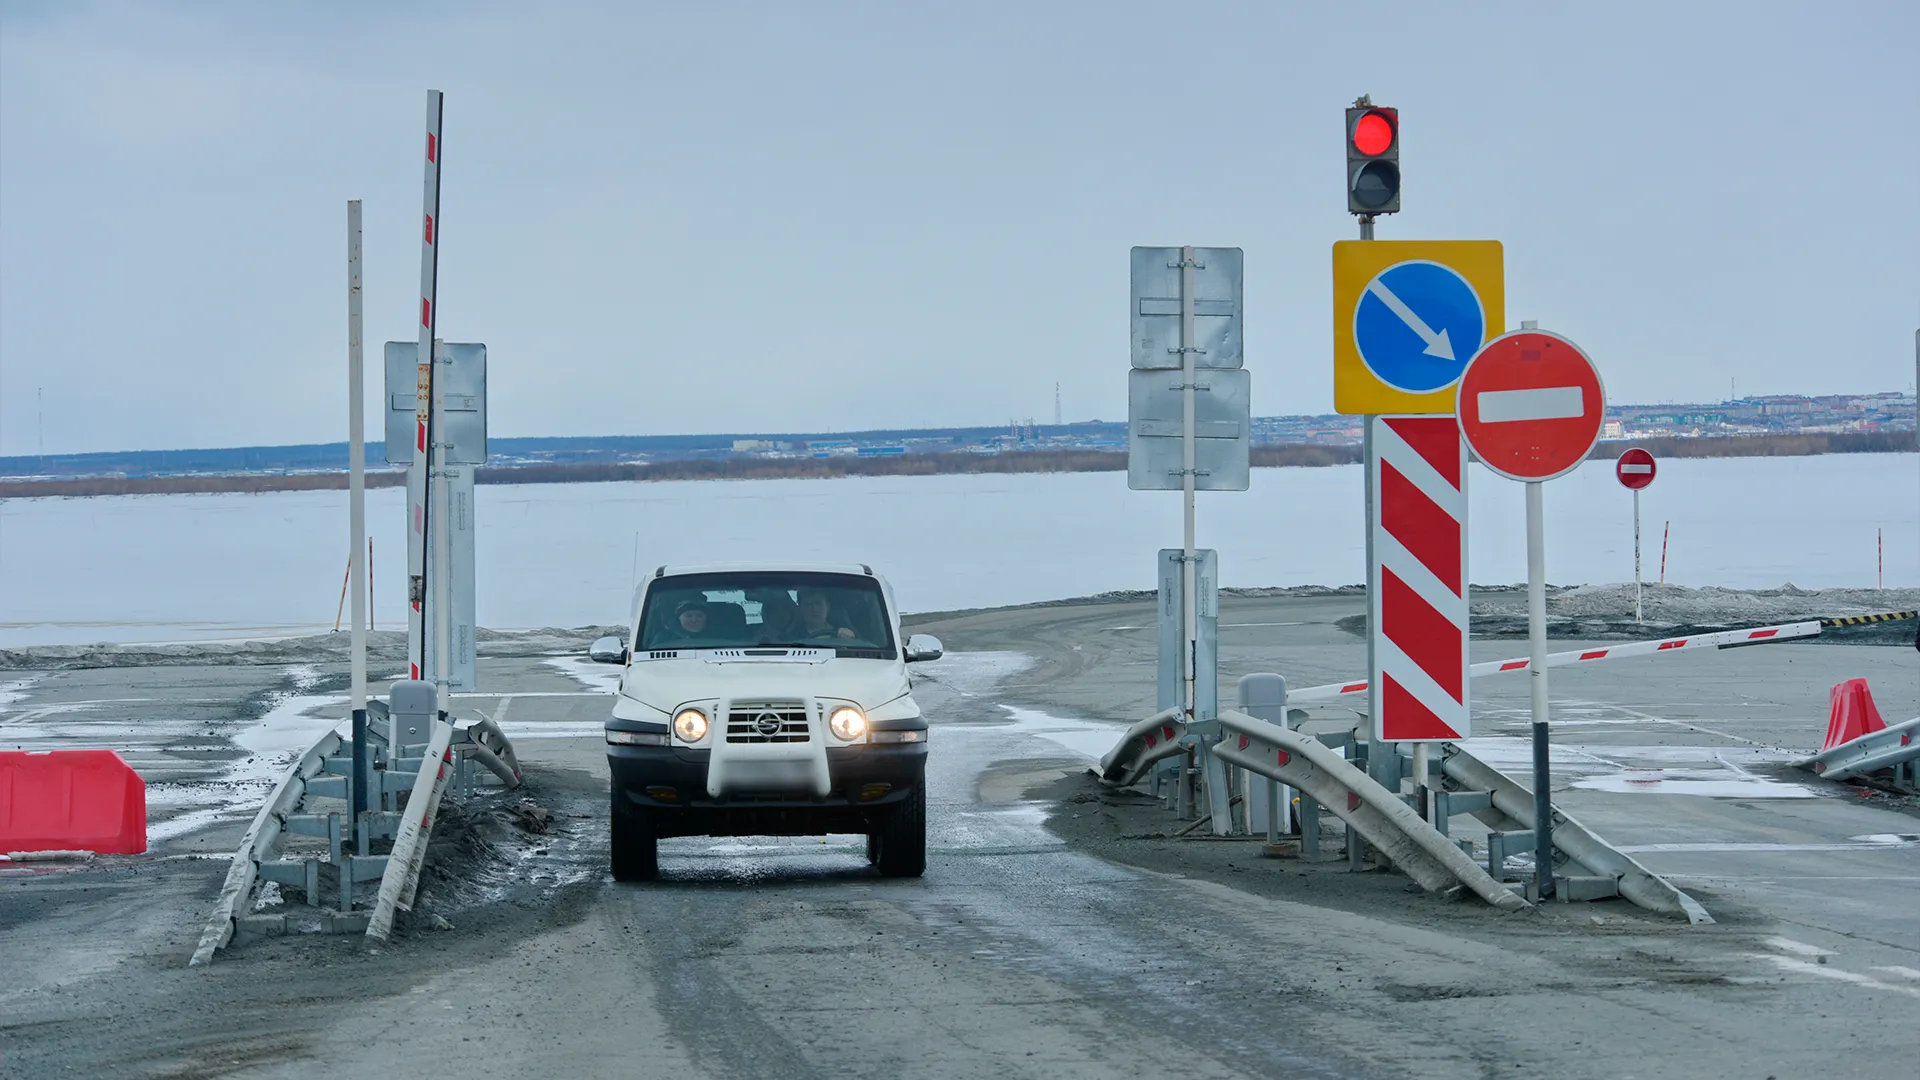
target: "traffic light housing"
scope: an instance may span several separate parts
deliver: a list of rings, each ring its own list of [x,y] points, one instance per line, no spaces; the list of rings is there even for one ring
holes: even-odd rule
[[[1397,109],[1368,105],[1357,105],[1346,110],[1349,213],[1370,216],[1397,212],[1400,208],[1399,126]]]

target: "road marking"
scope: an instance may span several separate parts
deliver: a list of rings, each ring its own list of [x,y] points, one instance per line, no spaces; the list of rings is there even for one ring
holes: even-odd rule
[[[1767,944],[1779,950],[1809,957],[1821,957],[1838,955],[1832,951],[1817,946],[1780,936],[1765,938]]]
[[[608,693],[595,691],[550,691],[548,692],[508,692],[504,693],[470,692],[455,693],[449,696],[455,699],[478,699],[552,698],[589,697],[605,697]]]
[[[1908,967],[1895,965],[1875,966],[1872,970],[1888,973],[1906,979],[1920,981],[1920,970]]]
[[[1725,843],[1663,843],[1639,845],[1621,845],[1617,849],[1625,853],[1693,852],[1698,853],[1862,851],[1896,850],[1900,848],[1915,846],[1910,844],[1869,844],[1840,842],[1826,843],[1782,843],[1760,842],[1747,843],[1729,842]]]
[[[1426,346],[1423,354],[1454,362],[1456,357],[1445,329],[1435,332],[1403,301],[1388,288],[1381,279],[1377,278],[1368,285],[1368,290],[1423,340]]]
[[[1809,975],[1813,975],[1874,989],[1897,993],[1920,999],[1920,988],[1883,982],[1874,978],[1816,962],[1771,954],[1747,954],[1752,958],[1767,960],[1783,970]]]
[[[1477,397],[1480,420],[1484,423],[1524,422],[1583,417],[1585,413],[1583,388],[1577,386],[1554,387],[1480,392]]]

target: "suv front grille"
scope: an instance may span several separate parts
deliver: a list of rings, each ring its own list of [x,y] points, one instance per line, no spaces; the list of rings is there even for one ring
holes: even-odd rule
[[[805,743],[811,740],[808,714],[804,703],[791,700],[753,703],[733,702],[728,715],[726,741],[730,743]]]

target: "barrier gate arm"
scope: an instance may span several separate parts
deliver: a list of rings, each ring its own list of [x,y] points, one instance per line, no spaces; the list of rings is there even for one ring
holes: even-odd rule
[[[1218,718],[1225,736],[1212,749],[1222,761],[1295,787],[1315,798],[1428,891],[1437,892],[1461,884],[1499,910],[1521,910],[1531,905],[1522,897],[1501,884],[1399,798],[1315,738],[1233,711],[1223,711]]]
[[[387,940],[398,909],[410,909],[421,863],[424,859],[435,810],[451,773],[447,760],[454,729],[451,723],[435,720],[416,779],[401,813],[401,824],[397,832],[366,933],[369,938]]]
[[[1622,644],[1609,647],[1551,653],[1546,658],[1549,668],[1634,656],[1656,655],[1701,648],[1722,648],[1763,644],[1816,636],[1826,627],[1838,625],[1854,625],[1856,621],[1886,621],[1899,617],[1913,617],[1913,613],[1895,613],[1885,617],[1864,616],[1853,619],[1818,619],[1771,626]],[[1287,701],[1289,705],[1331,702],[1367,692],[1368,681],[1359,680],[1289,690]],[[1469,669],[1470,678],[1525,671],[1531,661],[1525,657],[1473,664]]]

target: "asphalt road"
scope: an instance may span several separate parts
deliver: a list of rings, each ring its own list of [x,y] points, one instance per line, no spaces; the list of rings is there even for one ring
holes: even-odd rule
[[[1721,922],[1692,928],[1609,901],[1508,916],[1411,892],[1398,876],[1260,858],[1246,841],[1170,841],[1171,814],[1098,794],[1080,776],[1122,723],[1148,711],[1153,676],[1147,603],[1029,608],[914,619],[955,652],[919,670],[921,700],[933,717],[929,872],[918,882],[875,879],[852,839],[666,841],[659,883],[615,886],[606,874],[605,771],[596,728],[606,704],[585,681],[612,670],[532,659],[482,660],[482,683],[505,694],[462,701],[507,726],[531,781],[525,793],[487,796],[442,819],[416,922],[388,946],[310,935],[245,941],[201,971],[183,966],[274,755],[311,740],[339,710],[335,667],[103,669],[1,677],[0,746],[120,745],[155,786],[155,850],[73,871],[0,869],[0,1076],[304,1076],[316,1069],[577,1076],[1246,1077],[1881,1077],[1912,1065],[1920,1015],[1920,845],[1913,807],[1785,772],[1786,750],[1818,744],[1831,683],[1864,674],[1890,720],[1920,712],[1920,665],[1911,649],[1814,645],[1685,654],[1556,674],[1556,799],[1594,829],[1693,890]],[[1338,626],[1358,600],[1228,600],[1222,616],[1223,699],[1241,672],[1279,669],[1299,686],[1353,676],[1364,667],[1364,644]],[[1493,761],[1525,725],[1525,683],[1476,682],[1479,748]],[[556,813],[549,833],[523,833],[505,811],[524,796]],[[1511,641],[1478,645],[1476,660],[1511,654]],[[1123,816],[1139,839],[1095,828]]]

